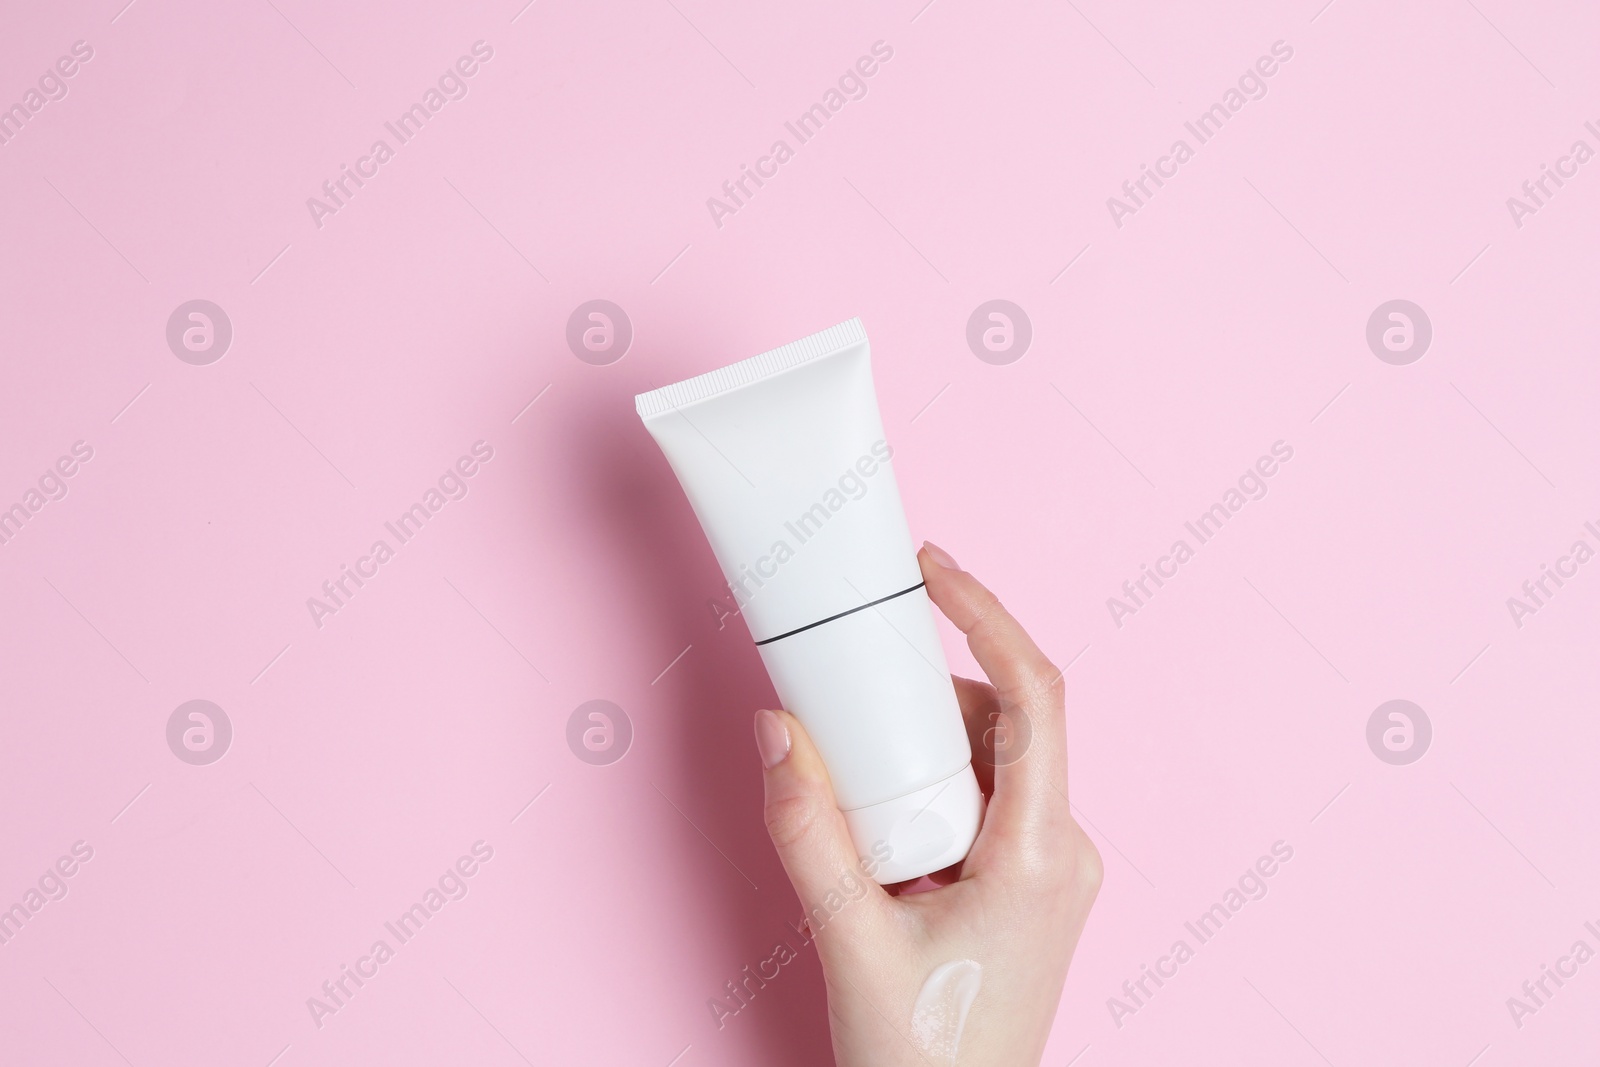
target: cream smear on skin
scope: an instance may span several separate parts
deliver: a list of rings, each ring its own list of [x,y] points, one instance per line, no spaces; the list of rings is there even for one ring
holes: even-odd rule
[[[957,960],[940,966],[931,973],[920,990],[913,1008],[912,1031],[923,1051],[942,1067],[953,1067],[957,1062],[960,1043],[967,1017],[981,985],[982,966],[973,960]]]

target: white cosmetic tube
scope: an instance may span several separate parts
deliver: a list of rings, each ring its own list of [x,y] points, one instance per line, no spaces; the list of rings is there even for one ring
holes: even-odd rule
[[[949,867],[966,856],[981,822],[984,801],[971,767],[971,751],[901,503],[872,380],[868,339],[857,318],[772,351],[636,397],[636,409],[681,482],[761,655],[782,704],[799,718],[823,757],[859,856],[872,877],[885,885]]]

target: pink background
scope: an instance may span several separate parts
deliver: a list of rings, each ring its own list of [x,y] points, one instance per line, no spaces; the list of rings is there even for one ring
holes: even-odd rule
[[[1600,120],[1599,17],[1589,4],[1466,0],[1191,4],[720,3],[697,0],[326,5],[294,0],[9,4],[0,36],[0,103],[13,103],[78,39],[95,55],[0,152],[0,508],[18,502],[79,439],[94,456],[0,551],[1,908],[13,904],[80,839],[95,854],[0,952],[0,1059],[25,1064],[816,1064],[828,1055],[823,986],[810,950],[720,1031],[706,1002],[786,935],[799,908],[764,835],[749,713],[773,697],[742,623],[716,626],[719,573],[677,485],[633,414],[632,394],[862,316],[911,523],[996,589],[1067,672],[1074,803],[1109,869],[1068,982],[1047,1064],[1569,1064],[1600,1042],[1600,962],[1590,962],[1519,1029],[1505,1002],[1600,921],[1596,704],[1600,563],[1591,562],[1519,629],[1505,603],[1600,518],[1594,412],[1600,162],[1591,162],[1519,229],[1505,202]],[[1105,603],[1279,439],[1295,456],[1138,614],[1116,627]],[[1105,203],[1279,39],[1294,56],[1139,212],[1116,227]],[[306,601],[481,439],[495,457],[335,615],[313,624]],[[494,858],[320,1030],[305,1004],[480,839]],[[1120,1028],[1106,1005],[1280,839],[1295,853],[1253,901]],[[313,224],[307,202],[480,39],[494,56],[338,213]],[[738,213],[715,225],[706,204],[881,39],[894,56]],[[591,698],[617,702],[636,731],[624,760],[592,767],[568,751],[567,716]],[[1396,297],[1426,309],[1435,338],[1420,362],[1388,366],[1366,346],[1368,315]],[[590,366],[567,349],[568,315],[598,297],[623,306],[636,336],[619,362]],[[1020,361],[990,366],[967,349],[966,318],[993,297],[1021,305],[1035,335]],[[1367,747],[1368,715],[1396,697],[1425,708],[1435,735],[1422,760],[1391,767]],[[167,717],[193,698],[222,706],[235,734],[220,762],[192,767],[167,748]],[[196,297],[223,307],[235,336],[219,362],[190,366],[167,348],[167,317]]]

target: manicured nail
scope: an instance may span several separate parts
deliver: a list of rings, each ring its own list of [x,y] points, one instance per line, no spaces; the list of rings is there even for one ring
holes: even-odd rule
[[[930,541],[925,541],[923,547],[933,561],[940,566],[946,569],[959,570],[959,564],[946,552]]]
[[[754,725],[756,741],[761,760],[765,768],[770,770],[784,760],[790,752],[791,742],[789,733],[782,719],[772,711],[763,709],[756,712]]]

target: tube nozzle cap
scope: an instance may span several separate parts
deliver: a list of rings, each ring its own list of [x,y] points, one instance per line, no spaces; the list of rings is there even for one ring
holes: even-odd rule
[[[907,881],[948,867],[964,859],[976,838],[984,810],[984,800],[970,763],[957,774],[919,790],[891,800],[843,812],[854,843],[863,860],[877,865],[872,877],[884,885]]]

